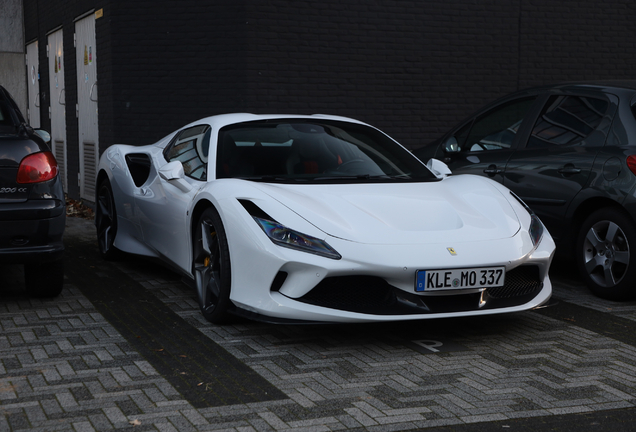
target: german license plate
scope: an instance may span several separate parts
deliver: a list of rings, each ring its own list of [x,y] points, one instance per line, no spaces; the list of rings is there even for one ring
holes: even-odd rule
[[[452,269],[444,270],[418,270],[416,276],[416,292],[440,290],[447,290],[473,288],[483,288],[503,286],[505,279],[505,267],[489,267],[485,268]]]

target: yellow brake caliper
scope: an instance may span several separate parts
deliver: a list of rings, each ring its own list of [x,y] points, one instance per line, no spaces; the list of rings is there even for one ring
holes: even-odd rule
[[[207,267],[209,266],[211,262],[210,257],[209,255],[204,258],[204,266]],[[213,238],[216,236],[216,232],[213,232],[210,234],[212,239]]]

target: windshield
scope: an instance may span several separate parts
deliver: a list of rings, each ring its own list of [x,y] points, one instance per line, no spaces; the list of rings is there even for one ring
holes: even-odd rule
[[[313,119],[278,119],[241,123],[220,129],[218,140],[216,178],[242,178],[259,181],[295,182],[304,181],[310,182],[419,181],[428,181],[436,179],[428,169],[408,151],[381,132],[368,126],[340,121]]]

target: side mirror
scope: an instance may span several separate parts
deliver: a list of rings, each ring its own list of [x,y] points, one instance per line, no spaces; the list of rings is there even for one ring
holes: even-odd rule
[[[446,153],[457,153],[461,150],[460,149],[459,145],[455,136],[451,136],[444,142],[443,147],[443,151]]]
[[[184,192],[189,192],[193,187],[185,180],[185,176],[182,163],[179,161],[173,161],[168,163],[159,169],[159,176],[163,179],[172,184]]]
[[[41,138],[46,142],[44,143],[50,144],[51,140],[51,135],[46,130],[40,129],[34,129],[34,132]]]
[[[452,175],[452,172],[448,166],[443,162],[437,159],[430,159],[426,165],[429,170],[438,178],[443,178]]]

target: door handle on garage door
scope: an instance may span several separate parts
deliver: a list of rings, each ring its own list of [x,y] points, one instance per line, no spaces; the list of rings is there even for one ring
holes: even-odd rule
[[[581,172],[581,169],[576,167],[572,164],[566,164],[566,165],[559,169],[557,173],[564,174],[577,174]]]
[[[97,93],[95,93],[95,98],[93,98],[94,91],[96,88],[98,83],[97,80],[96,80],[91,87],[89,96],[89,100],[95,102],[97,102]]]
[[[503,173],[503,171],[502,169],[498,169],[496,165],[494,164],[492,164],[487,167],[487,168],[483,170],[484,173],[490,175],[494,175]]]

